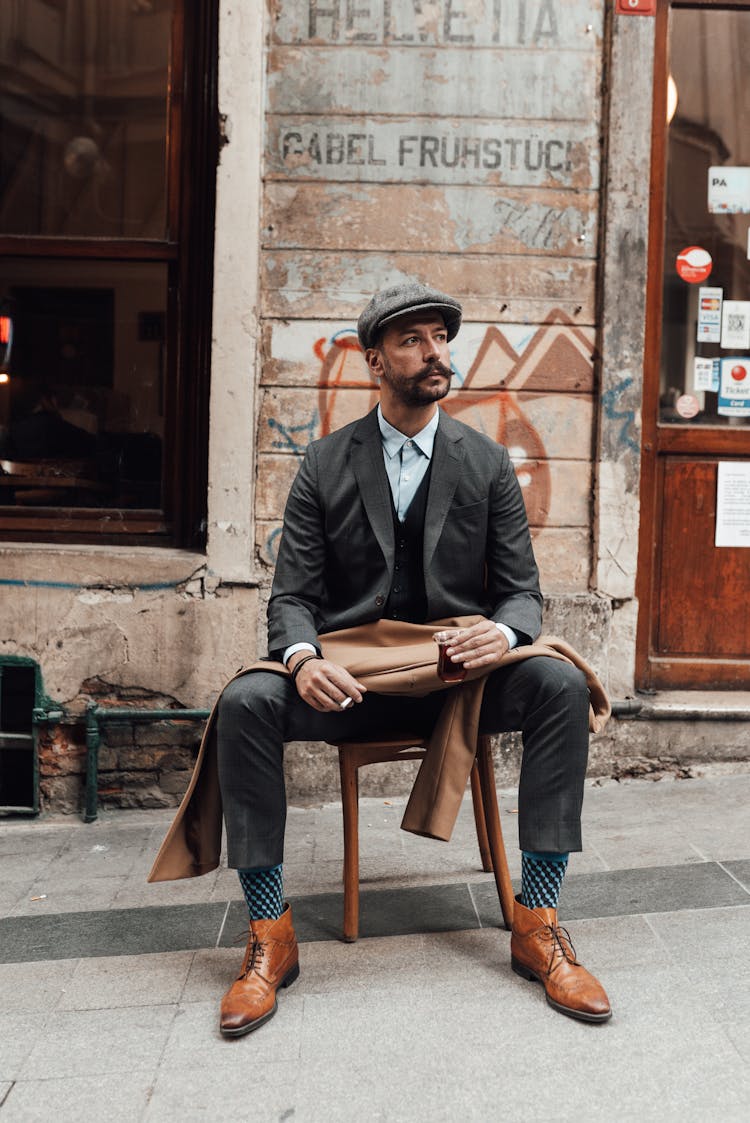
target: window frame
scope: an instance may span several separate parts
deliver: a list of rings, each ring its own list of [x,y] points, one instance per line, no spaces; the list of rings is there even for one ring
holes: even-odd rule
[[[3,541],[52,542],[86,544],[157,545],[205,549],[207,498],[208,426],[216,171],[219,151],[218,104],[218,0],[174,0],[167,99],[166,198],[167,234],[163,239],[85,238],[0,234],[0,254],[31,259],[130,262],[162,262],[167,268],[165,419],[162,477],[162,504],[161,509],[0,507],[0,537]]]

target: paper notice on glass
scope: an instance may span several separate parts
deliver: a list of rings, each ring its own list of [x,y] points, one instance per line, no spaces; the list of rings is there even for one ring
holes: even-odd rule
[[[750,167],[710,167],[708,173],[708,213],[750,213]]]
[[[715,538],[715,547],[750,547],[750,462],[718,462],[717,498]]]
[[[694,357],[694,363],[693,386],[693,391],[718,391],[718,385],[714,385],[714,360],[709,358]]]
[[[697,341],[719,343],[721,338],[722,306],[723,289],[715,287],[699,287],[699,296],[697,330]]]
[[[739,301],[725,300],[722,307],[721,330],[721,347],[727,349],[750,349],[750,301]]]
[[[721,359],[721,375],[717,413],[722,416],[750,418],[750,359],[736,358]]]

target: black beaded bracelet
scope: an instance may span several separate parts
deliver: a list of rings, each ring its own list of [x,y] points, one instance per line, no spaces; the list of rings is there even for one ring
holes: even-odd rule
[[[294,668],[290,673],[293,682],[296,682],[296,678],[300,670],[304,664],[311,660],[322,660],[323,657],[319,654],[315,653],[308,654],[297,662]]]

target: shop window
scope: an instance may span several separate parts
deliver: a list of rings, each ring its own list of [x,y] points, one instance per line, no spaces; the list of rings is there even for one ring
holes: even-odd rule
[[[217,150],[216,73],[216,0],[4,0],[0,8],[0,535],[5,538],[202,545],[205,526],[208,385],[214,184]]]

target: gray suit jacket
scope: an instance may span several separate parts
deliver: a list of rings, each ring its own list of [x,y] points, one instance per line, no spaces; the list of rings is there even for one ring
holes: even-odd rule
[[[391,496],[375,409],[365,417],[309,445],[288,499],[268,614],[270,655],[278,659],[288,645],[303,641],[317,644],[317,635],[381,619],[393,580],[394,532]],[[542,600],[524,503],[506,448],[441,411],[434,447],[424,532],[424,570],[429,620],[477,614],[505,623],[520,634],[520,643],[533,641],[540,633]]]

